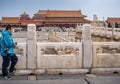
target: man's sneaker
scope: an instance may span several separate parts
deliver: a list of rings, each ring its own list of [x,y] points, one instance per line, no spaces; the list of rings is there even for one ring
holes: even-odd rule
[[[16,72],[16,69],[12,70],[14,71],[10,71],[10,74],[12,74]]]
[[[3,76],[3,77],[5,80],[9,80],[12,79],[8,74],[7,76]]]

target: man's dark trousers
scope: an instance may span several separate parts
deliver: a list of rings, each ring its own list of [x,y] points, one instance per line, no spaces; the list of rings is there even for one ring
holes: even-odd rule
[[[2,56],[3,58],[2,70],[2,74],[3,76],[7,76],[8,74],[8,73],[7,69],[11,61],[10,69],[9,70],[10,72],[14,71],[16,63],[17,63],[18,59],[18,57],[16,55],[12,56],[8,55],[6,56]]]

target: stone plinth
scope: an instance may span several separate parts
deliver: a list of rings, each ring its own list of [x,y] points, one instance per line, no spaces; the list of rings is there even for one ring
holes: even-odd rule
[[[37,79],[35,75],[30,75],[27,77],[29,78],[27,79],[32,81]]]
[[[24,43],[17,43],[17,46],[15,52],[18,57],[18,62],[16,66],[17,70],[20,69],[21,70],[22,69],[26,69],[27,67],[27,62],[26,64],[27,58],[26,53],[27,55],[26,49],[26,45],[28,44]]]
[[[47,69],[47,74],[85,74],[89,72],[89,70],[87,69]]]

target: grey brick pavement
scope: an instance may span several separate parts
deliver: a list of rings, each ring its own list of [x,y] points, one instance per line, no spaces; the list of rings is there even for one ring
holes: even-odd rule
[[[38,76],[35,76],[37,80],[31,81],[32,80],[27,80],[28,78],[28,76],[12,76],[12,80],[3,80],[1,76],[0,77],[0,84],[120,84],[120,75],[42,75]]]

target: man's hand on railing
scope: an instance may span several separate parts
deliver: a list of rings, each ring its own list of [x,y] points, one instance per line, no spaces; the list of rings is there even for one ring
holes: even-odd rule
[[[17,42],[13,43],[15,44],[14,47],[15,49],[17,46]]]

